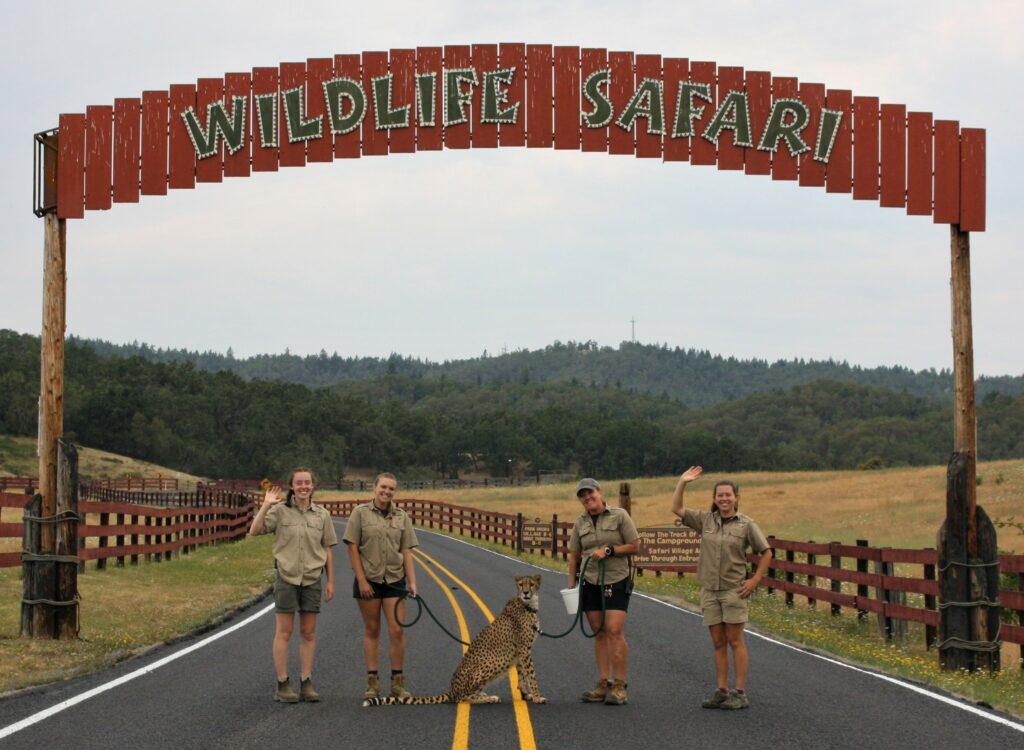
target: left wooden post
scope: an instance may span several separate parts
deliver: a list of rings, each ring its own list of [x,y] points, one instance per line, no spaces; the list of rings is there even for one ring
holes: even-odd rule
[[[48,603],[57,601],[57,581],[58,441],[63,435],[64,389],[64,340],[66,324],[66,220],[51,212],[44,215],[44,271],[40,369],[40,389],[38,425],[39,493],[40,499],[37,520],[30,522],[38,525],[38,545],[37,560],[25,560],[26,587],[32,581],[33,594],[26,605],[30,610],[23,619],[23,634],[41,638],[74,637],[67,627],[59,627],[56,612],[58,605]]]

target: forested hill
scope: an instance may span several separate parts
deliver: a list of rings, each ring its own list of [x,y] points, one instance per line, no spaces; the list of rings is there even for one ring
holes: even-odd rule
[[[203,371],[231,371],[246,379],[276,380],[318,388],[351,380],[375,379],[389,375],[403,375],[478,385],[531,384],[554,382],[573,382],[585,385],[612,386],[676,400],[690,407],[701,407],[742,398],[756,393],[790,388],[824,379],[874,386],[937,400],[952,401],[952,378],[950,370],[912,370],[902,367],[864,368],[837,361],[793,360],[741,360],[692,349],[623,342],[617,349],[590,342],[557,342],[538,351],[522,350],[504,354],[436,363],[394,354],[387,358],[348,358],[322,351],[319,355],[301,357],[287,353],[238,359],[229,350],[227,354],[154,348],[146,344],[117,345],[98,340],[81,340],[101,355],[140,356],[152,362],[190,362]],[[1024,394],[1024,376],[980,377],[976,394],[980,400],[993,391],[1012,396]]]
[[[451,476],[468,469],[496,475],[577,472],[611,478],[669,474],[698,462],[710,470],[803,470],[945,463],[952,447],[952,405],[901,392],[826,379],[693,410],[670,398],[639,393],[611,385],[566,382],[479,384],[415,375],[393,374],[374,379],[347,380],[326,389],[259,379],[248,381],[230,372],[205,373],[190,363],[152,363],[140,357],[105,357],[77,340],[66,346],[65,433],[80,443],[206,476],[282,477],[292,465],[311,465],[325,478],[340,479],[351,466],[396,470],[409,477]],[[39,338],[0,330],[0,434],[34,435],[38,410]],[[991,393],[978,403],[979,455],[986,459],[1024,457],[1024,398]]]

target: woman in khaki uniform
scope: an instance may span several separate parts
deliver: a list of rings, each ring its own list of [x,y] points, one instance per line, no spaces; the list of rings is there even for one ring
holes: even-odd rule
[[[334,594],[334,580],[332,547],[338,543],[331,517],[325,509],[312,503],[316,480],[309,469],[299,468],[292,471],[287,494],[283,496],[279,485],[269,488],[249,530],[251,535],[274,533],[274,552],[277,575],[274,586],[276,625],[272,651],[278,682],[275,698],[278,702],[319,701],[320,697],[313,687],[311,677],[315,651],[316,624],[322,597],[321,578],[326,571],[326,588],[322,596],[329,602]],[[300,634],[300,692],[296,695],[288,676],[288,645],[293,629],[295,612],[299,612]]]
[[[409,697],[411,693],[405,688],[403,667],[405,649],[404,630],[398,621],[404,618],[404,597],[407,593],[415,598],[417,594],[414,564],[411,550],[419,544],[409,516],[392,501],[398,483],[392,473],[381,473],[375,480],[373,501],[356,507],[350,517],[343,537],[354,573],[353,594],[357,601],[364,624],[363,648],[367,671],[367,687],[363,699],[379,697],[379,664],[381,612],[387,619],[391,673],[391,695],[395,697]]]
[[[627,703],[628,646],[623,634],[632,583],[629,556],[636,554],[640,546],[639,535],[631,518],[622,508],[610,508],[604,500],[599,483],[593,478],[583,478],[577,485],[576,494],[585,511],[575,521],[568,545],[569,587],[574,588],[581,558],[589,558],[580,589],[580,605],[593,631],[598,631],[595,639],[595,655],[599,676],[597,687],[582,694],[582,701],[618,705]],[[601,570],[602,566],[604,570],[602,587]]]
[[[702,703],[703,708],[740,709],[748,707],[749,701],[745,691],[749,660],[744,638],[749,599],[765,574],[772,558],[772,552],[767,540],[755,522],[750,518],[738,512],[739,490],[735,483],[727,480],[719,481],[713,489],[713,500],[710,512],[684,508],[685,486],[699,477],[704,469],[693,465],[680,476],[673,496],[672,512],[681,518],[684,525],[702,534],[698,567],[698,579],[702,587],[701,600],[704,622],[708,626],[713,646],[718,687],[711,697]],[[746,578],[747,568],[746,551],[748,547],[761,556],[753,577]],[[735,674],[735,690],[728,690],[729,664],[728,655],[731,648]]]

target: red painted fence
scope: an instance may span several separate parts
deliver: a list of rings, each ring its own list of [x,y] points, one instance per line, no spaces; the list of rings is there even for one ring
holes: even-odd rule
[[[786,76],[685,58],[572,46],[509,43],[424,47],[318,57],[209,78],[88,108],[84,114],[60,114],[57,211],[60,218],[83,218],[86,210],[107,210],[115,203],[139,201],[139,195],[165,195],[169,189],[191,189],[198,183],[332,160],[429,150],[520,146],[602,152],[735,170],[872,201],[974,232],[985,230],[986,138],[984,129],[962,128],[957,120],[934,119],[931,112],[907,112],[905,106]],[[246,107],[239,148],[232,154],[218,141],[212,155],[200,159],[182,115],[191,109],[198,126],[210,134],[211,105],[222,104],[226,122],[236,96]],[[807,121],[800,134],[813,148],[799,154],[777,141],[774,151],[757,148],[775,105],[796,99],[806,107]],[[343,78],[361,88],[366,115],[346,132],[333,132],[324,83]],[[580,120],[593,109],[585,84],[592,73],[608,70],[611,78],[602,90],[618,118],[631,103],[647,110],[627,126],[613,119],[595,128]],[[448,98],[468,88],[464,121],[446,120],[445,73],[469,68],[478,82],[458,84]],[[511,121],[488,121],[484,89],[488,80],[503,112],[518,107]],[[736,142],[741,111],[730,103],[733,92],[742,96],[752,139],[748,146]],[[840,117],[826,160],[812,153],[824,125]],[[291,130],[286,92],[298,89],[303,110],[293,113],[298,133]],[[265,138],[260,125],[260,105],[268,105],[277,138]],[[390,104],[375,97],[374,78],[389,77]],[[703,130],[720,115],[730,122],[713,141]],[[390,124],[383,118],[407,108],[408,126]],[[693,127],[677,131],[680,115],[693,111]],[[646,99],[634,99],[647,80],[656,82]],[[688,84],[706,85],[689,103]],[[507,80],[487,79],[486,74],[511,70]],[[302,127],[320,122],[319,133],[303,134]]]

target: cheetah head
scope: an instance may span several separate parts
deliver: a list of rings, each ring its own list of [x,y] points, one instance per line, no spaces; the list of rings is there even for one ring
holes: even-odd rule
[[[518,597],[528,609],[535,611],[539,610],[539,598],[538,593],[541,580],[541,574],[530,576],[516,576],[515,579],[518,593]]]

